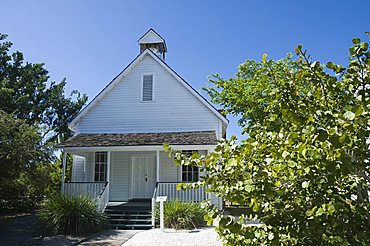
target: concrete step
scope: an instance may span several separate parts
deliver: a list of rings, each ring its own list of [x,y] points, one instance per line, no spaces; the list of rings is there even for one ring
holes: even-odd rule
[[[119,213],[115,214],[117,213],[112,214],[114,213],[108,213],[110,214],[106,214],[110,217],[114,217],[131,218],[144,218],[151,217],[151,213],[141,214],[133,214]]]
[[[151,223],[151,218],[141,219],[120,219],[112,218],[110,219],[111,223],[120,222],[120,223],[124,222],[130,224],[136,224],[134,223],[138,224],[138,222],[141,223],[145,224],[147,223]]]
[[[141,230],[146,229],[151,229],[152,227],[151,223],[152,215],[151,208],[150,204],[136,203],[132,203],[132,206],[128,206],[127,204],[123,205],[113,206],[108,206],[105,210],[106,215],[109,217],[110,224],[112,229],[127,229],[125,230],[137,229]]]
[[[152,229],[152,226],[150,225],[144,225],[134,224],[130,225],[124,224],[111,224],[111,228],[114,229],[131,230],[147,230]]]

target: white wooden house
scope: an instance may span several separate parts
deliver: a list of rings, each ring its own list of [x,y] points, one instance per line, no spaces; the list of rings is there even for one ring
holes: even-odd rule
[[[63,178],[62,191],[70,195],[84,193],[97,200],[100,209],[104,210],[110,204],[124,204],[135,199],[152,199],[159,195],[166,195],[170,199],[197,201],[210,199],[212,203],[221,208],[222,204],[221,200],[206,192],[204,187],[194,190],[176,191],[177,183],[197,181],[200,175],[198,168],[194,167],[176,166],[173,161],[163,149],[163,144],[168,143],[176,150],[187,152],[197,151],[201,154],[206,154],[214,149],[218,139],[225,136],[228,120],[181,77],[165,63],[165,55],[167,51],[165,40],[151,28],[138,41],[140,48],[140,54],[101,91],[78,115],[69,126],[75,133],[73,137],[59,145],[64,153],[69,153],[73,155],[73,162],[71,182],[65,183]]]

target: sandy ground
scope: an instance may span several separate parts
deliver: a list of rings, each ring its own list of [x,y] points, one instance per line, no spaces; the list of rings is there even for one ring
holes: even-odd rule
[[[170,229],[165,229],[163,232],[159,229],[154,229],[137,233],[133,237],[123,244],[123,246],[157,246],[161,245],[182,246],[220,246],[222,245],[221,241],[217,239],[217,234],[213,227],[204,228],[190,231],[177,231]]]

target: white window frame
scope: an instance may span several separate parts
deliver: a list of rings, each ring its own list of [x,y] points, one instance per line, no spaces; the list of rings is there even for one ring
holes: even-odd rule
[[[180,171],[181,173],[181,182],[191,183],[198,182],[200,179],[200,169],[197,165],[197,179],[198,180],[194,181],[183,180],[183,167],[185,167],[184,165],[181,165]],[[198,150],[191,150],[185,149],[187,150],[182,150],[181,153],[184,154],[192,155],[194,152],[198,152]],[[189,166],[185,166],[187,167]]]
[[[155,101],[155,73],[151,72],[152,73],[142,73],[141,76],[140,93],[140,102],[145,103],[151,103]],[[152,75],[153,80],[152,81],[152,100],[150,101],[144,101],[143,98],[143,91],[144,85],[143,87],[144,80],[144,76],[147,75]]]
[[[94,167],[93,178],[94,182],[107,182],[108,178],[108,154],[110,154],[106,151],[98,151],[94,152]],[[96,154],[98,153],[105,153],[106,157],[106,161],[105,162],[99,162],[99,165],[103,164],[101,163],[104,163],[105,166],[104,172],[105,180],[100,180],[100,176],[102,173],[103,172],[99,172],[99,180],[97,180],[95,179],[96,171],[96,163],[97,165],[96,158]]]

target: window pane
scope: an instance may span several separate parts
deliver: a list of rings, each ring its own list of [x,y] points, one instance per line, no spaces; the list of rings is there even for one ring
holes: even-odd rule
[[[195,182],[199,180],[198,176],[198,172],[194,172],[193,175],[193,181]]]
[[[95,152],[95,165],[94,176],[94,180],[97,182],[106,181],[106,177],[107,159],[107,152]]]
[[[190,171],[187,175],[187,181],[189,182],[193,181],[192,177],[192,173]]]
[[[187,177],[186,173],[182,173],[182,180],[183,182],[187,182]]]

